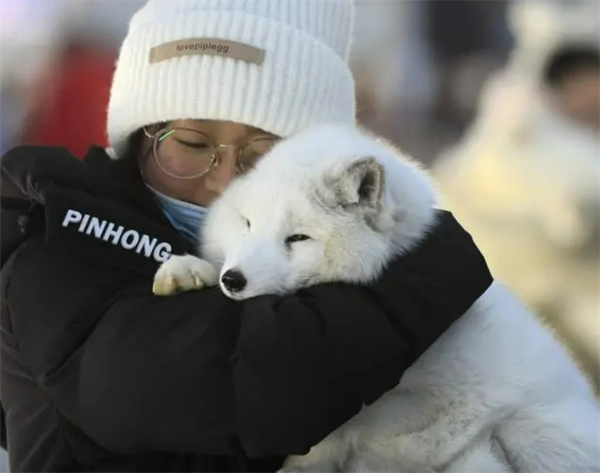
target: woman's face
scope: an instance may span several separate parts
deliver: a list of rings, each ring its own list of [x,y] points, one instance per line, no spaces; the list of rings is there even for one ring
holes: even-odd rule
[[[597,69],[591,68],[571,72],[568,77],[563,80],[561,85],[555,88],[554,95],[556,105],[560,111],[578,123],[595,131],[600,133],[600,75]]]
[[[146,128],[150,135],[158,135],[153,138],[147,138],[141,150],[140,164],[147,183],[160,192],[174,198],[203,206],[209,205],[215,198],[219,196],[237,174],[251,167],[276,141],[277,137],[262,130],[234,122],[199,120],[177,120],[162,126],[152,126]],[[156,134],[166,128],[171,131]]]

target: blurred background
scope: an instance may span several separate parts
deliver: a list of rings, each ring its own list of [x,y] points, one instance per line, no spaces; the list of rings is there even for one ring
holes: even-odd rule
[[[358,0],[352,67],[356,77],[360,121],[425,164],[437,180],[443,205],[453,211],[474,237],[498,279],[508,284],[555,330],[596,385],[600,384],[600,316],[599,283],[600,79],[599,49],[600,2],[596,0]],[[130,17],[144,0],[2,0],[0,14],[0,150],[25,142],[63,145],[81,157],[91,143],[105,145],[105,114],[114,63]]]

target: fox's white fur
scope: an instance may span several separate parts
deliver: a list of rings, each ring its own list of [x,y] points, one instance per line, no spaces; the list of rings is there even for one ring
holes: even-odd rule
[[[404,375],[398,386],[327,437],[304,456],[289,457],[285,471],[369,471],[483,473],[529,472],[542,473],[579,473],[600,471],[600,412],[590,386],[558,342],[505,288],[495,282],[475,303]],[[411,248],[435,225],[435,197],[431,183],[419,167],[386,144],[351,127],[333,125],[314,128],[282,142],[247,175],[235,181],[211,208],[203,234],[203,255],[211,264],[192,256],[174,257],[158,269],[154,291],[162,295],[219,283],[225,294],[237,300],[268,293],[286,293],[307,285],[331,281],[365,283],[379,276],[390,259]],[[237,284],[223,282],[234,272]]]

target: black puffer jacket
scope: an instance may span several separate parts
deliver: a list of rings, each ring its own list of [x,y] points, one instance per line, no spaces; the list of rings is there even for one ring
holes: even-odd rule
[[[5,412],[12,468],[17,471],[267,471],[279,468],[284,455],[302,453],[398,382],[404,372],[492,283],[486,264],[469,236],[448,213],[441,212],[439,225],[417,250],[393,263],[378,283],[368,287],[337,284],[314,286],[287,297],[263,296],[239,303],[226,299],[217,288],[158,298],[150,293],[154,273],[167,250],[177,253],[194,251],[163,216],[139,176],[134,162],[110,160],[101,148],[92,148],[82,163],[60,148],[20,147],[2,157],[2,329],[1,398]]]

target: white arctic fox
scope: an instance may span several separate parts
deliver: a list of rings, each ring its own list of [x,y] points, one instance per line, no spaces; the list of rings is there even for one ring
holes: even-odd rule
[[[600,471],[600,411],[590,387],[557,340],[505,289],[495,282],[456,323],[405,373],[398,386],[312,448],[307,455],[287,458],[285,471],[368,471],[494,473],[506,472],[579,473]],[[167,294],[219,283],[225,295],[237,300],[268,293],[286,293],[308,285],[331,281],[364,283],[378,277],[390,259],[409,249],[435,225],[435,197],[431,183],[416,165],[386,145],[348,126],[332,125],[313,128],[280,143],[249,174],[236,180],[211,207],[202,236],[204,261],[193,256],[173,256],[156,273],[154,289],[157,294]]]

